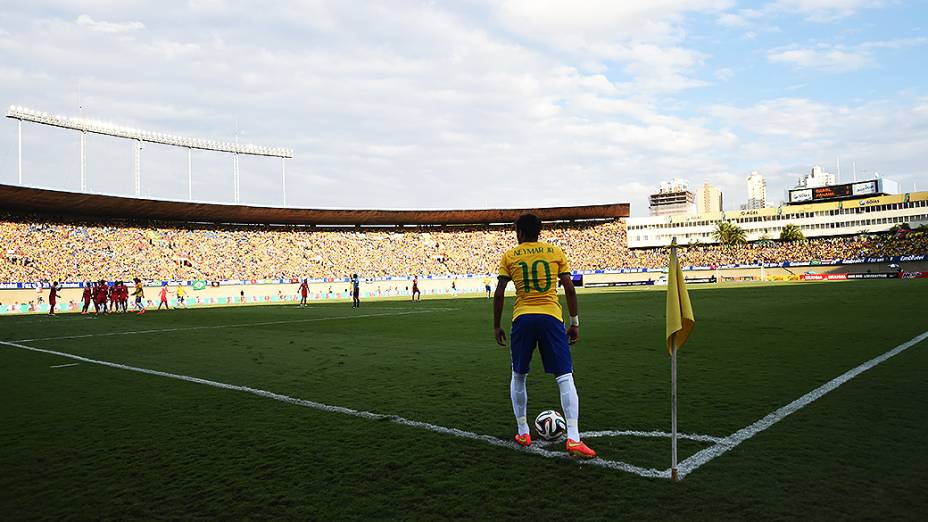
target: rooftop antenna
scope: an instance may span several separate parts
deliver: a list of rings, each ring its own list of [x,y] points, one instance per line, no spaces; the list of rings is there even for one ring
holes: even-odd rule
[[[854,161],[853,163],[852,161],[853,175],[853,181],[857,182],[856,171],[856,161]]]

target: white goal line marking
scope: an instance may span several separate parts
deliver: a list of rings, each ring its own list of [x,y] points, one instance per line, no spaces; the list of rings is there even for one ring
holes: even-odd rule
[[[681,462],[678,466],[678,472],[681,479],[705,464],[727,452],[799,410],[831,392],[862,373],[915,346],[928,338],[928,330],[886,352],[846,372],[788,404],[776,410],[750,425],[726,437],[716,445],[702,450]]]
[[[0,341],[1,345],[58,356],[82,362],[94,364],[156,376],[164,377],[229,390],[237,391],[290,404],[332,413],[337,413],[372,420],[388,421],[393,423],[489,444],[496,446],[556,459],[571,459],[567,453],[548,450],[537,446],[525,448],[509,440],[462,430],[409,419],[397,415],[385,414],[357,410],[345,407],[329,405],[245,386],[228,384],[195,377],[98,360],[72,354],[27,346],[16,342]],[[580,462],[608,469],[626,472],[649,478],[669,478],[670,470],[659,470],[632,465],[624,462],[596,458]],[[639,432],[590,432],[587,436],[593,437],[597,433],[614,435]]]
[[[203,326],[198,326],[140,330],[123,331],[40,338],[24,339],[11,341],[17,343],[21,343],[42,341],[63,340],[110,336],[119,336],[184,331],[203,330],[248,327],[325,321],[347,319],[407,315],[454,311],[461,308],[430,308],[428,309],[399,312],[348,315],[344,316],[318,317],[302,319],[271,321]]]
[[[62,368],[71,367],[79,365],[81,363],[69,363],[71,364],[66,364],[50,366],[51,369]]]

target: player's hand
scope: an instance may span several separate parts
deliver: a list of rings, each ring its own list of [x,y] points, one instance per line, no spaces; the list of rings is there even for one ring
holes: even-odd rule
[[[506,346],[506,336],[504,330],[501,328],[495,328],[494,333],[497,344],[501,346]]]
[[[572,326],[567,329],[568,342],[572,345],[576,343],[579,339],[579,326]]]

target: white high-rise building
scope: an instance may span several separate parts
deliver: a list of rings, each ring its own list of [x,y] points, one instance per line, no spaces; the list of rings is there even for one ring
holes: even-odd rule
[[[820,165],[815,165],[809,174],[801,178],[796,188],[814,188],[827,186],[836,184],[836,178],[834,174],[826,172],[823,169]]]
[[[705,182],[703,186],[696,191],[696,205],[698,214],[717,213],[723,211],[723,196],[720,190],[713,186],[709,182]]]
[[[747,189],[748,195],[747,204],[743,207],[746,209],[758,209],[766,207],[766,181],[763,175],[754,170],[747,179]]]

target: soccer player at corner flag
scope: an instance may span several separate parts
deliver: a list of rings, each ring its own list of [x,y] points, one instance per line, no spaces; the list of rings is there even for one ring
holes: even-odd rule
[[[682,346],[688,338],[695,324],[695,320],[685,281],[676,252],[676,238],[672,240],[668,272],[668,288],[666,308],[666,338],[668,353],[672,353],[674,349]]]
[[[567,436],[566,449],[570,455],[585,458],[593,458],[597,453],[581,441],[578,424],[579,402],[573,378],[570,346],[579,340],[579,325],[577,299],[567,259],[564,253],[558,246],[538,241],[542,223],[536,215],[527,214],[519,217],[515,224],[518,244],[502,256],[493,304],[495,337],[498,344],[505,347],[506,337],[500,325],[506,287],[510,279],[514,284],[517,296],[513,312],[510,349],[512,372],[510,391],[518,432],[514,439],[520,446],[530,446],[532,442],[526,415],[527,409],[526,379],[534,349],[538,346],[545,372],[555,375],[567,424]],[[570,325],[566,332],[557,292],[557,281],[564,287],[570,318]]]

